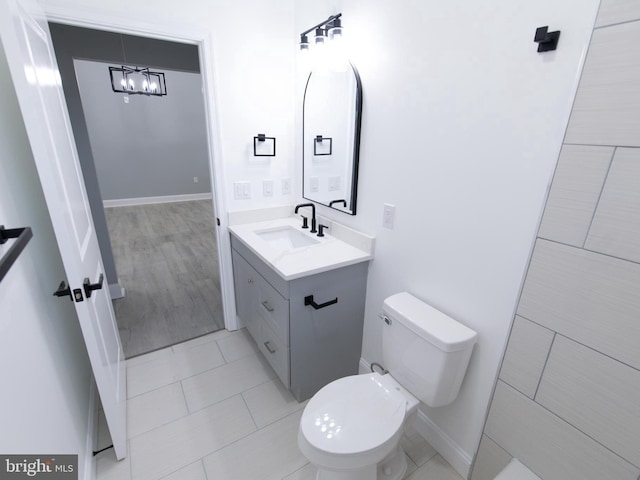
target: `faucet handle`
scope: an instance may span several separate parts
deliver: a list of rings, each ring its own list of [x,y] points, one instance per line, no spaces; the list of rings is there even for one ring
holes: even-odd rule
[[[302,228],[305,229],[309,228],[308,224],[308,220],[307,217],[303,216],[301,216],[303,221]]]
[[[327,225],[319,224],[318,227],[319,231],[317,235],[319,237],[323,237],[325,236],[324,232],[324,228],[325,229],[329,227]]]

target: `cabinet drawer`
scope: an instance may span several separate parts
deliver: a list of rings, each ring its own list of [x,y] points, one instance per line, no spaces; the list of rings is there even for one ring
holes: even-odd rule
[[[270,285],[262,279],[258,283],[258,302],[256,307],[259,314],[279,338],[288,346],[289,342],[289,301],[285,299]]]
[[[261,325],[262,329],[262,336],[261,340],[257,345],[271,366],[283,383],[285,387],[289,388],[289,349],[279,337],[273,331],[264,321]]]

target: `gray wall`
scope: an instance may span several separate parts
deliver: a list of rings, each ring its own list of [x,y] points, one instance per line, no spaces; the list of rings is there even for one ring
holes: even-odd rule
[[[134,95],[128,96],[128,103],[124,102],[125,94],[113,93],[108,72],[108,66],[120,66],[116,64],[75,59],[74,64],[97,175],[103,200],[111,200],[211,192],[205,112],[201,74],[164,70],[168,95],[161,97]],[[193,178],[198,176],[198,183],[194,183]]]
[[[49,23],[50,29],[76,144],[81,165],[90,206],[102,256],[107,280],[110,285],[118,285],[117,273],[103,207],[103,202],[92,153],[73,62],[75,58],[117,62],[123,64],[129,62],[135,65],[143,65],[199,73],[199,61],[197,46],[140,37],[53,23]]]
[[[517,457],[544,480],[600,479],[637,480],[640,473],[640,348],[640,295],[640,139],[640,84],[637,80],[640,65],[640,4],[621,0],[604,0],[601,6],[563,146],[510,337],[473,472],[472,480],[490,480],[512,457]]]

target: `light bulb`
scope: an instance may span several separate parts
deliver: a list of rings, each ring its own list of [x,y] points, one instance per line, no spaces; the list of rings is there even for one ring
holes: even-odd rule
[[[314,41],[316,46],[320,46],[324,45],[326,36],[325,35],[325,30],[320,27],[316,29],[315,34],[315,39]]]

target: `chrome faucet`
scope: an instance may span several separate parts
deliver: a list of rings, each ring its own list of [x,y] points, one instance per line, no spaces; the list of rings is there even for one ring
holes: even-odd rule
[[[312,211],[311,224],[311,228],[310,233],[317,233],[316,224],[315,205],[312,203],[307,203],[303,204],[300,204],[295,207],[295,212],[297,215],[299,208],[307,207],[311,207]]]

